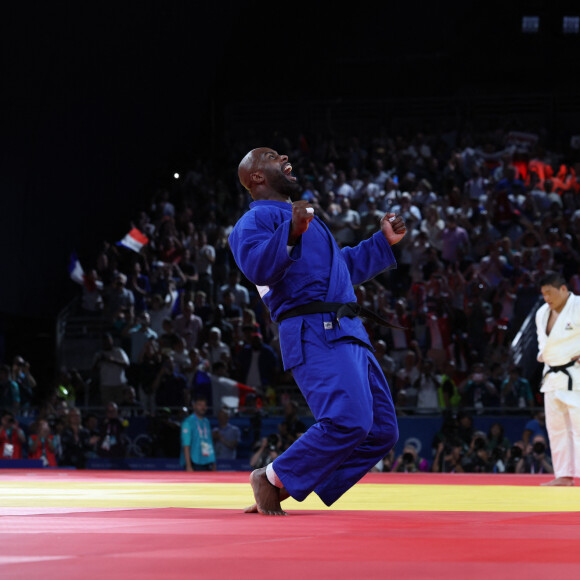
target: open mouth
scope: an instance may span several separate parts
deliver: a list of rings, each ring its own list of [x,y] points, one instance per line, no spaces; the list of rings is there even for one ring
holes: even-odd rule
[[[292,181],[296,181],[296,177],[292,175],[292,166],[290,163],[286,163],[283,167],[282,171],[286,176],[286,177]]]

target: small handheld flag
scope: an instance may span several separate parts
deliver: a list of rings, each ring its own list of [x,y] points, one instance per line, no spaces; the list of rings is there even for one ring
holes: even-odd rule
[[[145,245],[149,242],[148,238],[143,234],[136,227],[129,231],[122,240],[117,243],[117,245],[121,245],[129,249],[138,253],[142,248]]]

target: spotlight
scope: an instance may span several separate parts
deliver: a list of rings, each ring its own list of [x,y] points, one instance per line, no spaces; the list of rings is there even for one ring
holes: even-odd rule
[[[177,173],[174,173],[173,177],[176,179],[179,179],[180,176],[179,173],[175,172]]]
[[[535,34],[539,32],[540,22],[540,16],[522,16],[521,27],[521,32],[527,34]]]
[[[563,34],[580,34],[580,16],[564,16],[562,23],[562,30]]]

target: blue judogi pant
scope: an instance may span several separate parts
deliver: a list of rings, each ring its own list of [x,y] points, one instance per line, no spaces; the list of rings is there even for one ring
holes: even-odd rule
[[[344,340],[329,343],[321,340],[317,334],[306,330],[302,338],[305,360],[291,371],[317,422],[287,450],[273,462],[273,469],[292,497],[301,502],[314,490],[327,506],[331,505],[367,473],[395,444],[398,438],[397,419],[388,383],[372,352],[359,342]]]

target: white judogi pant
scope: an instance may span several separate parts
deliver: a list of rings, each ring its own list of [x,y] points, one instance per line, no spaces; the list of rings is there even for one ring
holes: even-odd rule
[[[569,477],[580,478],[580,391],[554,390],[544,393],[544,399],[546,422],[550,445],[553,466],[556,477]]]

